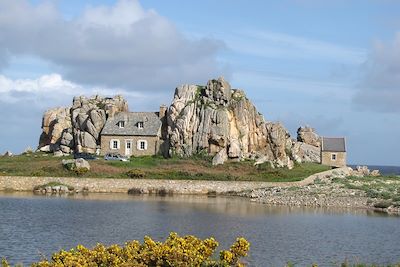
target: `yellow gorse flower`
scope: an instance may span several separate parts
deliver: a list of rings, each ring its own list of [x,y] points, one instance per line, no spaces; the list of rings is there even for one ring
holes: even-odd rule
[[[221,267],[226,266],[245,266],[240,262],[240,258],[247,256],[250,246],[249,242],[243,238],[238,238],[229,250],[224,250],[219,253],[219,261],[212,258],[219,243],[212,237],[203,240],[191,235],[180,236],[176,233],[172,232],[164,242],[158,242],[147,236],[144,239],[143,244],[136,240],[125,243],[124,246],[115,245],[106,246],[102,244],[98,244],[92,249],[79,245],[69,251],[61,250],[53,254],[50,260],[45,260],[32,264],[32,267],[133,267],[156,266],[170,267],[175,266],[199,266],[206,267],[217,266]],[[1,262],[1,267],[11,267],[4,258]]]

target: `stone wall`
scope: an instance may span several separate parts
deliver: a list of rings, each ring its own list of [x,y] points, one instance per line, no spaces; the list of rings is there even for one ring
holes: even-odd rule
[[[125,144],[126,140],[132,140],[131,147],[131,155],[136,156],[141,156],[154,155],[158,154],[160,142],[158,137],[156,136],[107,136],[101,135],[101,154],[104,155],[107,153],[118,153],[125,156]],[[120,141],[120,149],[110,149],[110,142],[112,139],[116,139]],[[143,140],[147,141],[147,150],[141,150],[137,149],[137,143],[139,140]]]
[[[187,180],[163,180],[141,179],[114,179],[92,178],[72,178],[66,177],[62,178],[50,177],[32,177],[0,176],[0,191],[10,190],[21,191],[32,191],[35,186],[42,185],[51,182],[59,182],[67,185],[72,186],[76,189],[88,188],[89,192],[104,193],[126,193],[131,189],[135,189],[143,193],[147,193],[156,191],[162,189],[175,194],[204,194],[213,193],[222,194],[232,192],[240,192],[246,190],[277,186],[281,187],[304,186],[313,183],[315,179],[320,179],[327,176],[335,175],[335,172],[342,171],[349,173],[349,168],[345,167],[339,169],[331,170],[312,175],[302,181],[294,182],[276,182],[272,183],[268,182],[230,181],[209,181]]]
[[[346,166],[346,152],[327,152],[325,151],[321,153],[321,164],[329,166],[339,167],[343,167]],[[332,154],[336,154],[336,160],[332,160]]]

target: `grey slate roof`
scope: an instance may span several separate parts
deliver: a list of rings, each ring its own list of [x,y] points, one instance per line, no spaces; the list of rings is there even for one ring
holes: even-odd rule
[[[117,135],[140,136],[156,136],[159,134],[162,123],[158,115],[158,112],[121,112],[115,114],[113,118],[108,118],[104,127],[101,133],[103,135]],[[117,123],[124,120],[124,127],[120,128]],[[138,122],[143,122],[143,129],[138,128]]]
[[[345,138],[342,137],[338,138],[322,137],[322,151],[337,152],[346,152],[345,142]]]

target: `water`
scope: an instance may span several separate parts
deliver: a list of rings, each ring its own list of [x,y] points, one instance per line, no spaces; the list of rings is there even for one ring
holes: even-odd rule
[[[400,166],[389,166],[371,165],[366,165],[371,170],[379,170],[381,174],[386,175],[400,175]],[[348,165],[354,169],[358,166],[359,165],[350,165]],[[361,164],[358,164],[361,166],[366,166],[362,164]]]
[[[18,193],[10,194],[0,193],[0,256],[5,256],[13,263],[21,262],[26,264],[39,260],[41,254],[48,256],[60,248],[68,249],[80,243],[90,247],[99,242],[109,244],[116,243],[120,244],[133,239],[142,240],[146,234],[158,240],[164,239],[171,230],[183,234],[193,234],[203,238],[215,236],[223,248],[227,248],[238,236],[243,236],[251,242],[251,253],[247,261],[250,266],[283,266],[288,260],[303,267],[317,261],[322,266],[329,266],[347,259],[380,264],[400,262],[400,217],[358,210],[346,210],[276,207],[270,207],[238,198],[213,198],[189,196],[162,197],[140,196],[131,196],[124,194],[91,194],[86,197],[81,196],[69,197],[49,197]]]

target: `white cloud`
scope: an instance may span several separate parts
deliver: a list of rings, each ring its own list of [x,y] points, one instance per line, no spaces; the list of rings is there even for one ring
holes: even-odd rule
[[[374,45],[373,49],[367,61],[363,66],[364,77],[359,86],[358,91],[355,95],[353,100],[355,107],[361,110],[369,110],[381,112],[400,112],[400,38],[400,32],[398,32],[392,41],[387,43],[378,40]]]
[[[10,93],[14,91],[18,92],[37,93],[46,93],[48,92],[57,93],[64,92],[62,93],[75,92],[79,92],[81,89],[81,87],[73,83],[66,81],[62,79],[61,75],[57,74],[52,74],[48,75],[44,75],[37,79],[19,79],[13,80],[6,77],[0,74],[0,93]]]
[[[230,36],[228,40],[226,40],[228,47],[237,52],[250,55],[267,58],[278,58],[323,60],[351,64],[359,64],[365,60],[366,56],[366,51],[360,48],[348,47],[336,44],[308,38],[270,31],[252,30],[242,31]]]
[[[114,88],[83,86],[64,79],[60,74],[52,73],[54,74],[43,75],[35,79],[12,79],[8,78],[3,75],[0,75],[0,98],[2,103],[25,103],[28,101],[32,101],[43,108],[48,108],[59,105],[68,105],[72,102],[72,97],[78,95],[84,95],[89,96],[98,94],[102,95],[111,96],[118,94],[122,94],[128,98],[143,98],[145,97],[143,93]]]
[[[122,30],[129,31],[129,27],[133,24],[149,16],[158,16],[154,11],[146,11],[140,6],[139,2],[135,1],[122,0],[117,2],[115,6],[111,7],[105,6],[96,6],[87,8],[82,17],[79,21],[83,27],[111,27],[115,29]]]
[[[7,125],[7,131],[0,131],[0,153],[10,149],[14,152],[22,152],[27,146],[36,147],[40,134],[40,130],[42,114],[48,109],[60,106],[71,106],[73,97],[79,95],[92,96],[98,94],[104,96],[113,96],[119,94],[123,95],[128,102],[130,110],[141,111],[157,111],[160,104],[168,104],[173,95],[169,93],[163,93],[128,91],[123,89],[80,85],[65,79],[60,74],[54,73],[53,74],[43,75],[34,79],[12,79],[0,74],[0,106],[2,109],[0,119],[0,125]]]
[[[121,0],[112,6],[100,6],[88,7],[81,16],[66,21],[53,4],[47,2],[36,5],[31,4],[24,0],[0,1],[0,68],[4,69],[9,61],[10,56],[35,56],[52,63],[63,76],[72,81],[82,84],[88,84],[112,87],[122,87],[131,89],[135,91],[164,91],[182,83],[193,82],[203,82],[211,77],[218,76],[222,71],[216,59],[216,54],[225,46],[220,41],[209,39],[190,39],[181,34],[171,22],[158,14],[153,10],[145,10],[137,0]]]
[[[307,79],[303,77],[298,77],[287,75],[273,75],[264,72],[248,71],[242,71],[234,73],[232,83],[239,83],[244,85],[249,88],[254,88],[251,90],[262,90],[270,95],[275,95],[284,98],[286,97],[286,93],[312,99],[316,97],[329,95],[330,99],[334,98],[341,101],[350,101],[352,94],[352,89],[348,84],[344,83],[328,81],[316,79]]]

